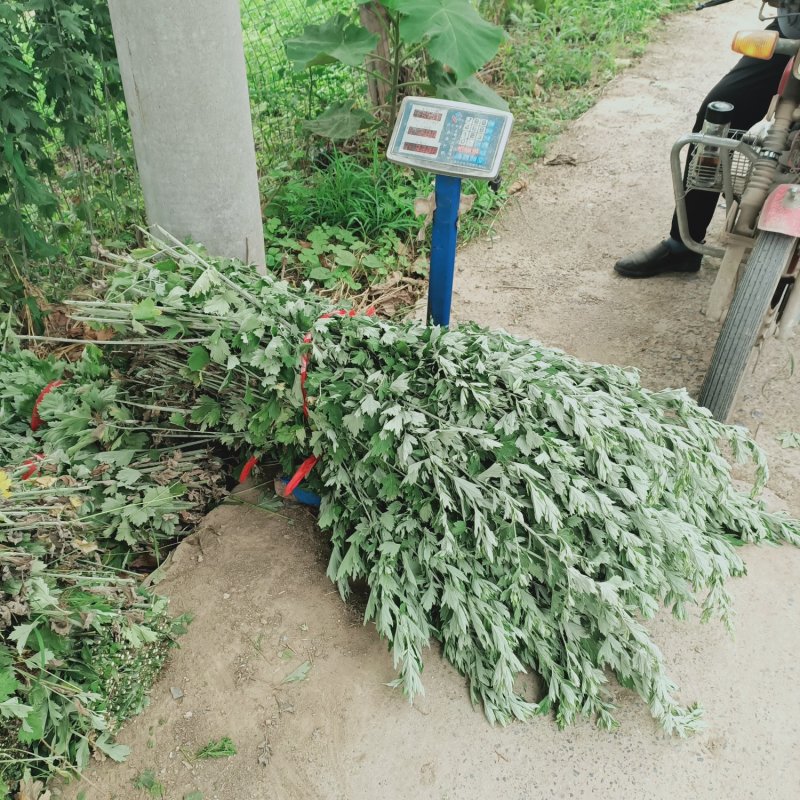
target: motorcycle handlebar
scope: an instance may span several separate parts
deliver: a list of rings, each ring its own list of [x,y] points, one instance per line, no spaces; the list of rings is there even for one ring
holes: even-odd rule
[[[708,8],[732,2],[732,0],[708,0],[705,2],[699,3],[695,6],[695,10],[698,11]]]
[[[788,39],[780,38],[776,44],[775,53],[792,56],[796,55],[800,49],[800,40],[794,39]]]
[[[697,11],[731,2],[733,0],[705,0],[707,1],[696,4],[695,9]],[[771,6],[780,8],[781,4],[780,0],[766,0],[766,4]]]

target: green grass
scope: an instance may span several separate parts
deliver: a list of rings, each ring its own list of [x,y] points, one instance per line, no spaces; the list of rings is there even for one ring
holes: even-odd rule
[[[491,74],[515,114],[518,140],[525,138],[529,148],[520,150],[522,157],[541,157],[554,136],[559,133],[567,122],[581,115],[594,103],[598,91],[619,69],[618,59],[634,57],[642,53],[653,24],[667,13],[688,8],[687,0],[538,0],[534,2],[506,4],[506,22],[509,38],[492,66]]]
[[[367,142],[362,152],[349,153],[333,149],[302,173],[295,169],[285,172],[275,188],[270,189],[265,209],[265,216],[279,218],[292,235],[302,236],[318,225],[326,225],[345,229],[367,240],[379,241],[392,235],[406,237],[416,232],[420,226],[413,212],[413,202],[416,197],[429,191],[430,175],[408,173],[387,161],[380,142],[373,140]]]
[[[420,241],[419,235],[425,220],[414,213],[414,199],[427,197],[433,190],[433,176],[428,173],[402,168],[387,161],[380,139],[371,139],[359,150],[350,152],[334,149],[324,152],[314,162],[298,161],[294,169],[282,168],[274,171],[264,180],[267,253],[267,265],[272,271],[298,281],[308,280],[339,295],[361,292],[369,285],[381,282],[393,271],[424,272],[419,262],[429,251],[430,231],[424,231]],[[476,195],[473,208],[461,221],[460,240],[466,241],[480,234],[505,199],[505,191],[494,192],[485,181],[464,181],[463,193]]]

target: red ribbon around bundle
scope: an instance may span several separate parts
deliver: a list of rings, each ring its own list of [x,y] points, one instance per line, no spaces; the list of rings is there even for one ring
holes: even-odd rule
[[[290,497],[312,470],[318,461],[319,457],[312,455],[303,462],[289,482],[285,485],[284,496]]]
[[[33,406],[30,423],[30,428],[36,432],[41,425],[43,423],[38,410],[40,404],[46,395],[59,386],[63,384],[63,380],[54,380],[45,386],[39,394]],[[24,461],[21,466],[27,468],[21,477],[22,480],[28,480],[34,477],[38,473],[40,462],[44,461],[44,455],[40,453]]]
[[[42,389],[33,406],[30,423],[30,427],[33,431],[37,431],[41,425],[42,421],[38,409],[40,404],[46,395],[59,386],[63,384],[63,380],[54,380],[48,384]],[[40,453],[26,460],[22,463],[22,467],[28,467],[21,477],[22,480],[28,480],[34,477],[39,471],[39,463],[44,460],[44,455]]]
[[[308,419],[308,398],[306,388],[306,384],[310,359],[310,352],[307,351],[301,355],[300,370],[300,385],[303,402],[303,408],[304,416]],[[336,316],[341,317],[355,317],[359,313],[354,310],[338,309],[332,312],[327,312],[320,315],[319,319],[329,319]],[[304,334],[303,341],[304,344],[310,344],[313,340],[311,333]],[[365,312],[365,316],[370,317],[375,316],[375,308],[370,306]]]
[[[291,496],[311,471],[320,458],[312,455],[304,461],[287,484],[284,491],[284,496]],[[309,413],[308,398],[306,386],[310,361],[310,351],[305,351],[300,358],[300,386],[303,402],[303,415],[308,420]],[[324,312],[318,319],[328,319],[336,317],[355,317],[360,313],[353,310],[338,309],[331,312]],[[240,476],[240,482],[244,482],[258,461],[255,457],[251,457],[245,465]],[[312,334],[308,331],[303,338],[303,344],[310,344],[313,340]],[[367,317],[375,316],[375,307],[370,307],[364,312]]]
[[[33,431],[37,431],[42,422],[38,409],[40,404],[46,395],[59,386],[63,384],[63,380],[54,380],[42,389],[34,404],[31,419],[30,426]]]
[[[28,467],[28,469],[22,476],[22,480],[28,480],[35,476],[39,469],[39,462],[44,461],[44,454],[36,454],[33,458],[25,460],[22,465],[24,467]]]
[[[242,483],[249,477],[253,469],[257,465],[258,461],[257,456],[252,456],[245,464],[243,468],[240,473],[239,482]]]

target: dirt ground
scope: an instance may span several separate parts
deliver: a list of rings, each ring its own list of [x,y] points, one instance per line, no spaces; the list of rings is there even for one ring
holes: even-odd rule
[[[687,740],[668,739],[656,729],[644,704],[629,692],[615,688],[621,727],[609,735],[584,722],[560,733],[550,719],[492,729],[470,705],[464,683],[432,649],[425,670],[426,696],[412,706],[386,685],[394,675],[385,645],[341,602],[325,575],[326,549],[307,512],[296,508],[274,513],[243,506],[226,506],[211,514],[203,530],[182,544],[160,589],[171,597],[175,612],[193,611],[195,619],[152,694],[151,708],[123,729],[120,739],[134,748],[126,765],[98,764],[63,796],[72,800],[83,790],[86,800],[146,798],[132,780],[151,769],[171,800],[199,792],[204,800],[534,800],[538,798],[794,800],[800,796],[800,552],[784,548],[749,548],[745,554],[750,574],[732,585],[739,615],[733,639],[718,625],[678,623],[663,615],[652,627],[685,701],[702,701],[708,730]],[[699,275],[627,282],[611,273],[615,258],[661,237],[668,225],[672,197],[665,158],[672,140],[688,126],[704,90],[734,59],[727,49],[733,29],[754,26],[758,4],[748,1],[668,22],[642,61],[613,81],[596,107],[574,124],[550,151],[574,156],[578,165],[537,167],[530,187],[497,225],[492,240],[473,245],[459,256],[455,315],[526,334],[587,359],[637,366],[650,387],[685,386],[696,393],[719,327],[701,313],[715,273],[707,263]],[[734,420],[750,427],[772,458],[771,500],[800,515],[800,450],[782,450],[776,436],[800,428],[794,413],[799,378],[792,376],[792,347],[771,343],[741,394]],[[235,757],[212,761],[192,760],[199,746],[228,735],[239,749]],[[311,666],[304,681],[283,682],[306,662]]]

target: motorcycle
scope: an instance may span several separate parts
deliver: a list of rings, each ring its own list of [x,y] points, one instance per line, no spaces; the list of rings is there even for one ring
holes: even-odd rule
[[[800,286],[797,279],[800,256],[800,42],[800,2],[762,2],[760,20],[778,19],[780,30],[739,31],[731,48],[740,54],[767,60],[780,53],[791,57],[765,120],[749,131],[730,129],[725,120],[733,107],[725,103],[711,103],[702,132],[682,136],[671,149],[671,166],[679,229],[684,243],[695,252],[721,258],[720,267],[710,294],[706,312],[711,319],[724,321],[698,400],[719,420],[726,420],[755,349],[769,337],[789,338],[800,320]],[[695,241],[690,234],[685,198],[688,190],[723,193],[727,214],[720,247]],[[709,0],[697,9],[724,4],[732,0]],[[767,6],[776,12],[768,17]]]

